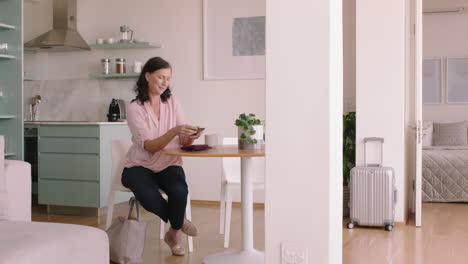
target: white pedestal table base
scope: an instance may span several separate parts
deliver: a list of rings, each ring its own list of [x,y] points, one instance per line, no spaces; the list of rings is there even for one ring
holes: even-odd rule
[[[203,264],[264,264],[265,262],[264,257],[265,259],[264,253],[256,250],[244,250],[246,251],[228,252],[220,253],[208,256],[203,259]]]

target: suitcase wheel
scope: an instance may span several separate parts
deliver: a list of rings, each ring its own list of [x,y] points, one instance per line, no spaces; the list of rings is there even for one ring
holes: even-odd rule
[[[388,231],[392,231],[393,229],[393,225],[385,225],[385,230]]]
[[[349,229],[353,229],[354,227],[354,223],[351,221],[347,223],[347,228]]]

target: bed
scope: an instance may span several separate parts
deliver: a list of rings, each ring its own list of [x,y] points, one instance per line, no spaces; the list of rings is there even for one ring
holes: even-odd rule
[[[422,178],[422,200],[428,202],[468,202],[468,141],[467,137],[468,125],[466,121],[457,122],[426,122],[423,126]]]
[[[423,148],[422,162],[423,166],[422,173],[422,197],[423,201],[432,202],[468,202],[468,146],[427,146]]]

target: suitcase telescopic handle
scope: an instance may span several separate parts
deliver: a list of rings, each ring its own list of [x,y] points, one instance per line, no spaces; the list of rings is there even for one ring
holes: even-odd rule
[[[366,137],[368,138],[364,138],[364,163],[366,167],[382,167],[383,165],[383,150],[384,138],[378,137]],[[368,164],[367,161],[366,145],[370,142],[379,142],[381,145],[381,156],[380,163],[378,164]]]
[[[368,138],[364,138],[364,141],[365,143],[370,142],[381,142],[383,145],[384,141],[384,138],[376,137],[366,137]]]

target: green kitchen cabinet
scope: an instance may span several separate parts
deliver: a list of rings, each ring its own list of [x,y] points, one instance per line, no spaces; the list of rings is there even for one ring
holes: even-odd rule
[[[111,176],[111,141],[117,139],[130,139],[131,135],[126,123],[117,123],[99,122],[87,124],[57,124],[53,122],[27,122],[26,127],[34,125],[38,130],[38,200],[40,204],[45,204],[49,206],[67,206],[93,208],[97,209],[106,207],[108,198]],[[116,203],[127,201],[131,197],[131,193],[117,193],[116,198]]]
[[[5,136],[5,155],[7,159],[23,160],[23,62],[22,64],[23,52],[22,19],[22,7],[23,1],[13,0],[0,0],[0,45],[5,44],[9,47],[4,52],[0,51],[0,135]]]

